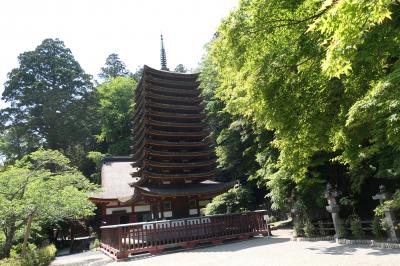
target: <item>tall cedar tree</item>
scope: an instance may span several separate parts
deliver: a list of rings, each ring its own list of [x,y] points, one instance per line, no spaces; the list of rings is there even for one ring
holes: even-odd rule
[[[106,61],[105,66],[101,68],[101,73],[100,71],[99,77],[105,80],[109,80],[118,77],[129,76],[133,75],[126,69],[126,65],[121,61],[117,53],[112,53],[107,57]]]
[[[73,56],[70,49],[66,48],[63,42],[58,39],[45,39],[34,51],[24,52],[18,56],[19,66],[9,73],[2,99],[9,103],[9,107],[1,110],[2,129],[4,134],[13,141],[1,146],[8,150],[9,156],[21,157],[25,152],[41,147],[62,150],[67,153],[79,146],[87,145],[90,141],[93,129],[91,121],[91,108],[93,107],[91,94],[92,90],[91,76],[85,73]],[[25,147],[16,147],[22,143]],[[17,135],[12,133],[17,131]]]

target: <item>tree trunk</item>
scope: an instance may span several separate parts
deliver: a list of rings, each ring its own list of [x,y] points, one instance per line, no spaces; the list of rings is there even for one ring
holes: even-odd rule
[[[3,245],[3,253],[1,257],[2,258],[6,258],[10,256],[10,252],[12,245],[12,241],[13,241],[16,230],[16,229],[15,225],[14,225],[10,227],[5,234],[5,241]]]
[[[24,259],[26,256],[27,248],[29,236],[30,236],[31,226],[33,218],[33,216],[31,213],[28,217],[27,223],[25,231],[24,239],[21,252],[21,255]]]

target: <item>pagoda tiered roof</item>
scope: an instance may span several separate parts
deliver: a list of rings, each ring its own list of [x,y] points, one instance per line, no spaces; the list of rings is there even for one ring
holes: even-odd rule
[[[131,175],[139,180],[131,184],[139,194],[152,196],[171,195],[189,195],[222,193],[234,185],[233,184],[213,182],[207,179],[214,179],[218,173],[215,153],[208,139],[209,130],[204,120],[205,116],[199,89],[198,74],[185,74],[156,70],[145,65],[143,74],[135,93],[136,106],[133,121],[133,144],[132,167],[139,168]]]
[[[183,196],[204,195],[208,195],[212,197],[216,195],[220,194],[226,191],[237,183],[236,181],[222,183],[210,181],[205,181],[205,182],[185,184],[183,185],[146,185],[136,186],[136,188],[143,194],[157,197],[176,196]]]

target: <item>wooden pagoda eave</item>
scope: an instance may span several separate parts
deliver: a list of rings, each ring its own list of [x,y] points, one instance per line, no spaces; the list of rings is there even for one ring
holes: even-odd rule
[[[212,160],[208,160],[197,162],[181,162],[177,163],[165,162],[157,162],[149,160],[144,160],[144,167],[150,166],[156,168],[166,169],[175,168],[184,168],[188,169],[213,165],[217,164],[215,159],[210,159]]]
[[[139,126],[142,126],[141,120],[145,119],[145,121],[153,121],[152,125],[156,123],[155,125],[163,126],[180,127],[208,127],[204,122],[200,121],[205,118],[205,114],[192,114],[172,113],[164,112],[148,111],[142,110],[138,115],[134,117],[133,123],[133,127],[132,132],[135,132]],[[161,119],[170,121],[158,121]],[[188,120],[192,122],[184,122]]]
[[[197,142],[181,141],[177,142],[167,141],[162,141],[147,139],[146,142],[146,144],[154,145],[154,146],[173,147],[180,147],[184,148],[193,147],[208,147],[210,143],[206,142]]]
[[[142,97],[143,99],[143,92],[145,91],[146,83],[144,80],[139,87],[138,85],[135,91],[134,100],[137,103]]]
[[[151,119],[146,119],[146,123],[150,124],[149,125],[161,127],[176,128],[206,128],[207,126],[205,123],[201,122],[194,123],[180,122],[182,123],[176,122],[167,122],[155,120],[150,118]]]
[[[198,89],[198,87],[200,83],[197,81],[181,81],[164,79],[162,78],[149,77],[145,79],[145,80],[151,84],[154,84],[159,86],[177,88],[190,90],[194,90]]]
[[[211,150],[207,150],[198,152],[192,152],[188,151],[182,152],[177,152],[161,151],[157,151],[152,149],[148,149],[145,151],[146,155],[151,155],[155,157],[159,157],[176,158],[176,157],[180,158],[184,158],[203,157],[215,157],[215,153]]]
[[[134,142],[132,146],[130,147],[134,150],[137,150],[138,148],[139,146],[140,148],[142,144],[143,146],[143,142],[145,139],[144,133],[143,135],[137,137]]]
[[[182,96],[178,97],[174,96],[168,96],[160,94],[152,93],[153,92],[148,92],[147,94],[146,92],[146,97],[154,100],[154,99],[159,101],[161,100],[165,101],[178,102],[190,103],[197,104],[201,102],[201,99],[198,97],[188,97]]]
[[[217,170],[210,170],[212,171],[207,171],[199,173],[192,173],[172,174],[159,174],[146,171],[143,172],[143,176],[153,179],[172,180],[181,180],[186,179],[190,180],[197,179],[195,180],[201,179],[205,180],[216,176],[216,174],[220,172]]]
[[[203,138],[208,136],[210,132],[206,131],[195,131],[191,132],[179,131],[169,131],[155,130],[151,129],[147,131],[149,135],[156,136],[175,137],[189,137],[196,138],[203,137]]]
[[[173,119],[183,119],[181,120],[188,119],[204,119],[206,115],[202,114],[190,114],[178,113],[166,112],[162,112],[150,110],[148,113],[149,116],[152,117],[170,118]]]
[[[176,89],[159,86],[152,86],[148,88],[148,90],[157,94],[163,94],[167,95],[171,94],[173,95],[177,95],[182,96],[180,95],[191,96],[199,96],[200,94],[200,90],[188,90]]]
[[[180,105],[172,104],[160,103],[149,100],[146,104],[146,108],[157,108],[171,110],[180,110],[197,111],[201,111],[204,109],[203,106],[199,105],[195,106],[189,105]]]
[[[135,148],[135,153],[130,156],[134,159],[132,160],[136,160],[139,159],[139,155],[140,157],[142,153],[144,153],[145,142],[139,142],[141,143],[141,147],[140,145],[136,150]]]
[[[177,78],[187,80],[197,80],[199,75],[198,73],[180,73],[168,71],[165,71],[152,68],[146,65],[145,65],[143,69],[145,74],[149,75],[150,76],[154,76],[164,78],[170,78],[174,79]]]
[[[140,103],[140,105],[135,106],[136,109],[133,116],[133,120],[132,120],[134,124],[142,117],[143,117],[145,112],[144,103]]]

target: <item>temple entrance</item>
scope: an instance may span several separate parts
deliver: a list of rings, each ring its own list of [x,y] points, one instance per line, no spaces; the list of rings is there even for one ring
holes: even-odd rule
[[[127,215],[122,215],[124,216],[120,216],[120,220],[119,224],[125,224],[129,223],[129,216]]]
[[[188,199],[186,198],[178,198],[173,201],[173,215],[174,219],[185,218],[189,217],[189,212]]]
[[[150,221],[152,220],[152,216],[151,212],[137,212],[136,215],[136,220],[137,218],[136,222],[145,222]]]

